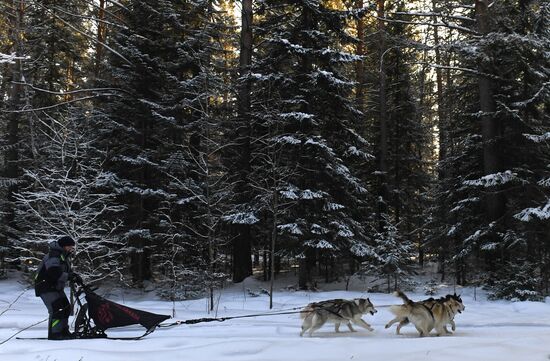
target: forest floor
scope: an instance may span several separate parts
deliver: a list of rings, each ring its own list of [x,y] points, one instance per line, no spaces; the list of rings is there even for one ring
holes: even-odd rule
[[[472,288],[458,288],[466,307],[465,312],[456,316],[456,333],[448,336],[419,338],[415,328],[409,325],[402,329],[402,335],[395,335],[395,326],[385,330],[384,325],[393,317],[386,307],[379,307],[375,316],[367,315],[362,317],[375,328],[373,332],[356,327],[357,332],[350,333],[343,324],[340,333],[335,333],[333,325],[328,324],[314,333],[313,337],[299,337],[301,321],[298,314],[274,315],[178,326],[173,328],[159,329],[138,342],[100,339],[60,341],[12,339],[0,346],[0,361],[111,361],[115,360],[128,361],[176,361],[275,361],[298,360],[302,361],[369,360],[375,361],[398,360],[437,360],[446,361],[482,360],[487,361],[550,360],[550,298],[545,302],[488,301],[484,292]],[[175,305],[175,320],[185,320],[206,317],[224,317],[269,312],[269,296],[262,294],[256,297],[250,296],[269,285],[251,278],[227,288],[217,295],[217,313],[207,313],[207,299],[173,302],[160,300],[153,292],[140,292],[133,290],[110,291],[108,299],[139,309],[162,314],[171,314]],[[46,309],[31,289],[22,294],[26,286],[15,279],[0,280],[0,343],[22,329],[47,317]],[[391,295],[360,291],[366,287],[359,282],[352,283],[351,291],[336,290],[341,284],[320,284],[317,292],[292,291],[287,289],[293,278],[279,280],[274,297],[274,310],[284,310],[303,306],[310,302],[336,298],[368,297],[376,305],[400,304],[401,300]],[[133,326],[107,331],[111,337],[140,336],[144,331],[142,327]],[[47,332],[45,322],[18,334],[22,337],[45,337]],[[454,292],[453,286],[439,284],[435,297]],[[415,291],[406,292],[411,299],[425,299],[426,295],[420,287]],[[18,301],[9,306],[20,295]]]

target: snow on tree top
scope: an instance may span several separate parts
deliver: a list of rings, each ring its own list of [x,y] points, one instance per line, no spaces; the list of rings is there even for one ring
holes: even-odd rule
[[[505,171],[487,175],[475,180],[467,180],[463,182],[464,185],[475,186],[491,187],[505,184],[514,181],[519,181],[523,182],[517,176],[517,174],[509,170]]]
[[[301,112],[291,112],[289,113],[282,113],[278,115],[284,120],[293,119],[300,121],[311,119],[315,116],[312,114],[305,113]]]
[[[327,211],[331,211],[335,210],[344,209],[345,207],[344,205],[332,202],[328,202],[324,205],[323,210]]]
[[[326,194],[322,191],[313,191],[309,189],[305,189],[307,190],[302,191],[300,195],[300,198],[303,199],[317,199],[324,198],[322,197]]]
[[[523,134],[524,137],[536,143],[540,143],[550,139],[550,132],[548,132],[546,133],[541,135]]]
[[[300,144],[301,142],[300,140],[292,136],[288,136],[288,135],[286,136],[282,136],[275,138],[275,140],[277,143],[296,144]]]
[[[259,220],[254,214],[253,212],[236,212],[238,213],[231,214],[223,217],[222,219],[230,223],[235,224],[254,224],[258,222]]]
[[[312,224],[310,229],[313,234],[319,234],[317,235],[323,234],[327,234],[330,232],[329,229],[326,228],[314,223],[315,224]]]
[[[282,231],[297,235],[302,235],[303,233],[297,223],[290,223],[286,224],[278,225],[277,228]]]
[[[321,70],[317,70],[312,73],[312,77],[325,79],[333,85],[338,86],[346,86],[358,84],[355,82],[342,80],[336,77],[334,73],[327,71]]]
[[[336,246],[329,242],[323,239],[318,239],[320,240],[308,240],[304,242],[304,246],[305,245],[312,248],[323,249],[331,249],[336,250],[337,248]]]
[[[9,64],[13,63],[16,58],[16,54],[14,53],[10,54],[6,54],[0,53],[0,64],[3,63],[9,63]]]
[[[531,208],[527,208],[523,210],[519,213],[513,216],[518,219],[524,222],[530,222],[533,218],[537,218],[541,220],[545,220],[550,218],[550,199],[544,206]]]

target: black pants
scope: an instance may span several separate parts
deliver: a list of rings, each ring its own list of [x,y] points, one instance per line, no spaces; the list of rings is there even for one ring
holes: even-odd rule
[[[48,338],[55,338],[67,333],[69,332],[68,319],[70,315],[70,304],[63,290],[54,292],[47,292],[40,294],[41,298],[48,310],[49,315],[48,332]]]

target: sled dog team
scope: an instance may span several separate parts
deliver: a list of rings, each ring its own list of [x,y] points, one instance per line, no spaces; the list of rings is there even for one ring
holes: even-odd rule
[[[438,336],[452,333],[447,330],[447,325],[451,325],[451,329],[455,331],[454,315],[464,311],[465,307],[460,297],[455,294],[436,299],[432,298],[416,302],[411,300],[401,291],[397,291],[393,294],[403,300],[404,304],[390,306],[389,310],[395,317],[384,326],[388,328],[395,323],[399,323],[395,333],[400,334],[401,327],[411,323],[415,326],[421,337],[428,336],[431,330],[435,329]],[[323,301],[308,304],[300,313],[303,320],[300,336],[307,332],[310,336],[327,322],[332,322],[335,326],[335,332],[339,332],[339,328],[342,323],[347,325],[350,331],[354,332],[352,323],[373,332],[372,327],[362,319],[363,315],[369,313],[373,316],[377,311],[369,299],[359,298],[354,300],[336,299]]]

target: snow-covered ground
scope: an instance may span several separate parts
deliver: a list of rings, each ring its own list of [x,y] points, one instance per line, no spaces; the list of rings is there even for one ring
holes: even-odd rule
[[[298,314],[245,318],[160,329],[139,341],[119,341],[102,339],[59,341],[12,339],[0,346],[0,361],[110,361],[114,360],[193,361],[197,360],[212,361],[260,361],[313,360],[317,361],[354,360],[384,361],[429,360],[447,361],[460,360],[506,361],[550,360],[550,303],[487,301],[483,293],[474,300],[472,288],[460,290],[466,307],[465,313],[456,316],[457,331],[450,336],[419,338],[415,329],[410,325],[403,328],[401,336],[395,335],[395,325],[390,329],[384,329],[384,324],[392,318],[386,307],[380,307],[374,316],[365,315],[364,319],[376,329],[372,332],[356,327],[359,332],[351,333],[343,325],[339,334],[335,333],[333,325],[327,324],[312,337],[299,337],[300,319]],[[32,290],[26,291],[9,310],[4,312],[25,287],[14,280],[0,281],[0,343],[19,330],[47,317],[45,308]],[[268,296],[250,297],[244,288],[257,289],[263,285],[253,280],[248,280],[243,284],[235,285],[221,292],[217,316],[221,317],[268,312]],[[304,292],[278,291],[275,295],[275,309],[287,309],[302,306],[312,301],[335,298],[369,297],[375,305],[399,304],[400,300],[388,294],[338,291]],[[163,314],[172,314],[172,303],[160,300],[152,294],[127,291],[124,295],[120,292],[114,292],[107,298],[131,307]],[[176,320],[183,320],[216,316],[206,312],[206,300],[176,302]],[[107,331],[112,336],[128,336],[141,335],[143,328],[131,326],[123,329]],[[46,323],[42,323],[18,335],[22,337],[40,337],[46,335]],[[426,298],[422,293],[408,293],[412,299]],[[446,294],[451,289],[442,287],[437,296]]]

